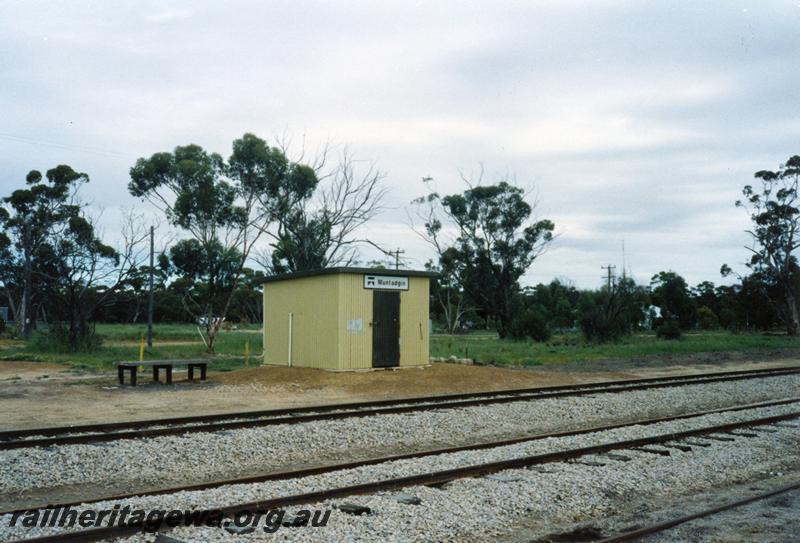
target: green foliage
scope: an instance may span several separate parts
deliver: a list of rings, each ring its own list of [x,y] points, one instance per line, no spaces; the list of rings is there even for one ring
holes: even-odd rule
[[[52,323],[43,330],[37,331],[30,343],[34,351],[56,353],[89,353],[96,352],[102,346],[103,338],[96,331],[95,325],[87,325],[82,329],[71,326],[66,326],[61,323]]]
[[[661,308],[661,314],[664,319],[676,319],[683,330],[693,329],[697,321],[697,308],[684,278],[672,271],[667,272],[663,271],[651,277],[651,295],[653,304]]]
[[[563,280],[555,279],[547,285],[539,284],[532,288],[526,286],[521,295],[527,297],[527,306],[538,306],[543,312],[545,318],[552,328],[558,330],[569,330],[575,328],[577,315],[577,305],[581,293],[573,286]]]
[[[93,349],[73,352],[53,344],[46,326],[41,329],[42,335],[36,334],[31,342],[6,342],[0,352],[0,360],[28,360],[64,364],[83,370],[112,370],[116,362],[126,360],[137,360],[140,338],[146,333],[146,325],[120,325],[98,324],[95,332],[103,337],[103,344]],[[196,325],[157,325],[155,329],[155,342],[153,348],[145,348],[145,360],[165,359],[198,358],[206,356],[205,347],[198,335]],[[259,327],[240,326],[239,330],[228,332],[223,330],[218,337],[218,355],[211,357],[210,370],[215,371],[226,371],[242,367],[245,342],[249,343],[251,355],[250,366],[260,364],[259,358],[262,348],[262,334]]]
[[[711,330],[715,329],[719,327],[719,320],[717,316],[714,312],[710,307],[704,305],[698,309],[698,313],[699,325],[702,330]]]
[[[453,245],[440,250],[440,267],[452,270],[447,276],[455,276],[469,302],[485,317],[494,319],[500,337],[505,337],[509,332],[513,316],[513,299],[519,288],[519,279],[553,239],[554,224],[550,221],[532,219],[534,208],[526,202],[524,191],[503,181],[495,185],[473,187],[460,194],[449,195],[440,199],[435,192],[427,197],[429,201],[440,202],[445,213],[460,233]],[[427,235],[435,240],[442,228],[442,222],[434,217],[425,224]]]
[[[477,332],[460,335],[432,335],[431,340],[431,356],[444,358],[454,355],[460,357],[467,351],[470,357],[479,362],[514,365],[563,364],[600,360],[689,355],[696,353],[737,352],[754,353],[760,351],[792,349],[800,348],[800,341],[787,335],[750,333],[744,332],[735,334],[727,331],[697,332],[684,334],[681,341],[667,341],[657,338],[656,334],[639,332],[628,335],[618,342],[608,343],[587,342],[580,333],[556,334],[546,343],[505,339],[501,341],[495,333]]]
[[[514,315],[509,331],[509,337],[513,339],[532,339],[538,342],[543,342],[547,341],[551,338],[552,334],[545,319],[544,313],[540,307],[531,307],[525,309]]]
[[[664,322],[657,330],[657,337],[662,339],[671,340],[679,340],[682,336],[682,330],[677,320],[669,319]]]
[[[16,311],[15,320],[21,328],[22,336],[28,338],[42,309],[52,309],[64,321],[72,345],[82,344],[87,335],[88,324],[98,306],[118,285],[108,279],[120,263],[120,256],[115,249],[103,243],[90,220],[84,215],[82,206],[75,204],[74,197],[81,185],[89,181],[87,174],[78,172],[66,165],[60,165],[47,171],[45,176],[33,169],[26,177],[26,188],[16,190],[2,200],[5,206],[0,213],[3,233],[0,237],[0,280],[4,285]],[[97,295],[99,283],[104,281],[105,294]]]
[[[780,311],[780,305],[773,300],[781,300],[781,294],[778,286],[769,276],[759,272],[754,272],[749,275],[740,278],[740,283],[728,286],[724,285],[713,289],[713,293],[707,288],[704,293],[699,291],[700,285],[695,289],[696,303],[710,308],[718,317],[719,325],[725,329],[734,330],[770,330],[779,327],[784,321]]]
[[[745,185],[742,191],[745,201],[737,201],[736,205],[747,209],[753,224],[750,232],[754,246],[749,248],[751,256],[748,266],[776,286],[775,292],[771,293],[771,299],[782,306],[782,318],[790,335],[800,335],[800,310],[798,296],[798,288],[800,284],[800,270],[795,252],[800,246],[800,196],[797,189],[800,184],[800,155],[791,156],[777,171],[762,170],[753,175],[762,185],[756,189],[751,185]]]
[[[249,273],[244,265],[262,234],[270,238],[272,272],[296,271],[326,267],[350,250],[353,231],[375,215],[383,191],[378,185],[380,174],[372,170],[363,178],[356,177],[351,164],[345,160],[329,175],[330,185],[320,198],[312,200],[321,182],[311,166],[290,161],[281,150],[248,133],[233,142],[231,156],[227,160],[196,145],[179,146],[171,153],[157,153],[148,158],[140,158],[130,170],[129,193],[150,201],[164,212],[169,221],[189,233],[190,237],[179,242],[159,259],[159,268],[178,276],[168,287],[193,320],[205,321],[210,353],[214,348],[214,337],[223,319],[229,317],[248,321],[261,316],[254,303],[258,288],[251,284],[239,289],[239,281]]]
[[[578,322],[586,340],[601,343],[618,341],[638,328],[639,324],[644,320],[648,299],[646,292],[642,287],[636,285],[632,279],[622,278],[614,284],[610,290],[606,288],[596,292],[583,292],[579,302],[579,313]]]
[[[190,233],[192,237],[178,243],[171,251],[172,263],[181,276],[173,285],[182,293],[181,303],[194,320],[204,317],[209,352],[214,352],[214,338],[228,312],[236,285],[252,247],[274,218],[271,197],[300,183],[298,179],[307,175],[307,169],[290,164],[279,150],[268,147],[264,141],[250,133],[233,142],[233,153],[227,164],[219,154],[207,152],[197,145],[178,146],[173,153],[157,153],[148,158],[140,158],[130,170],[129,193],[149,200],[164,212],[170,222]],[[161,266],[168,263],[160,259]]]

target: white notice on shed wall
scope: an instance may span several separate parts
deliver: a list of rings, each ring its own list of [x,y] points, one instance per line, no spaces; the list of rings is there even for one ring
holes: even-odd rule
[[[355,319],[353,320],[347,320],[347,330],[348,334],[357,334],[363,331],[363,319]]]

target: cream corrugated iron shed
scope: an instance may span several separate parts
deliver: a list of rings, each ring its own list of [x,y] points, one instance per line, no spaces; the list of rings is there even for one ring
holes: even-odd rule
[[[264,360],[266,364],[339,370],[353,370],[428,365],[429,359],[429,280],[436,275],[426,271],[365,269],[361,268],[330,268],[272,276],[264,280]]]

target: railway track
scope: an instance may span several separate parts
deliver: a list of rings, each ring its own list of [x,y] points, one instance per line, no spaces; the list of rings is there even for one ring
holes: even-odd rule
[[[681,442],[689,438],[703,438],[731,442],[740,439],[758,437],[762,431],[768,433],[772,431],[769,426],[800,418],[800,411],[795,410],[788,413],[677,431],[562,450],[417,474],[276,497],[270,499],[230,505],[219,509],[227,516],[234,516],[237,512],[271,510],[295,505],[315,503],[332,499],[399,489],[412,486],[427,485],[439,485],[460,479],[483,476],[505,470],[526,468],[544,464],[574,460],[590,455],[606,454],[615,451],[630,449],[664,455],[664,451],[658,452],[646,447],[656,445],[686,451],[700,445],[693,441],[691,445]],[[85,542],[132,536],[141,531],[141,527],[121,526],[110,526],[16,541],[28,543]],[[523,439],[531,440],[593,432],[629,426],[692,418],[708,414],[728,411],[754,409],[770,405],[783,405],[800,402],[798,398],[794,399],[677,416],[555,434],[532,436]],[[422,453],[329,466],[327,470],[343,470],[374,463],[381,463],[408,457],[442,454],[459,450],[506,446],[510,441],[504,441]],[[298,478],[322,472],[319,468],[269,475],[273,478]],[[746,434],[742,429],[750,429]]]
[[[380,415],[406,413],[424,410],[457,408],[552,398],[653,389],[800,374],[800,368],[789,367],[650,378],[547,387],[420,397],[280,409],[253,411],[111,423],[41,428],[0,432],[0,451],[22,448],[92,443],[183,434],[197,432],[212,432],[245,428]]]
[[[191,491],[206,490],[223,486],[239,484],[248,484],[279,480],[292,479],[389,462],[473,450],[487,449],[542,439],[574,436],[605,431],[637,425],[645,425],[684,420],[712,414],[729,413],[751,409],[780,406],[796,403],[800,404],[800,397],[726,408],[702,411],[670,416],[637,420],[565,431],[534,434],[523,437],[406,453],[373,458],[343,463],[338,463],[271,473],[249,477],[219,480],[203,483],[173,487],[149,491],[137,491],[124,494],[117,494],[89,500],[83,499],[55,504],[51,502],[44,504],[16,509],[0,511],[0,515],[19,513],[32,509],[40,509],[55,505],[63,507],[103,501],[115,501],[127,499],[137,496],[152,496],[170,494],[183,491]]]

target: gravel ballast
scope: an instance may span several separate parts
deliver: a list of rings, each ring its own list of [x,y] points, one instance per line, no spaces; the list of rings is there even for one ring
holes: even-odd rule
[[[257,532],[241,537],[243,541],[259,537],[319,540],[397,541],[465,540],[466,536],[489,539],[506,530],[513,520],[526,514],[541,515],[550,522],[572,518],[600,515],[643,495],[695,490],[736,480],[747,479],[798,461],[796,451],[800,441],[799,429],[788,426],[773,426],[755,438],[737,437],[734,443],[708,440],[709,447],[697,447],[689,452],[673,451],[670,457],[626,450],[622,454],[631,458],[629,462],[610,461],[604,454],[580,460],[607,464],[603,467],[572,463],[549,464],[541,470],[512,470],[500,473],[506,478],[465,479],[447,483],[443,489],[420,487],[403,489],[403,493],[421,499],[421,505],[409,505],[397,502],[393,493],[377,496],[359,496],[322,504],[325,509],[348,502],[370,506],[372,513],[358,517],[334,511],[328,527],[322,529],[298,528],[290,534],[281,528],[273,537]],[[399,461],[293,480],[222,487],[210,490],[130,499],[125,504],[146,509],[204,509],[470,465],[599,444],[794,412],[799,409],[795,405],[709,415],[688,420],[622,428],[601,433],[539,440],[481,451],[470,451]],[[234,537],[221,530],[180,529],[171,535],[185,541],[214,541]],[[10,530],[7,516],[0,519],[0,540],[39,535],[39,530]],[[113,503],[94,504],[93,509],[111,508]]]
[[[8,496],[29,491],[89,484],[117,489],[122,485],[167,487],[192,482],[244,476],[324,462],[336,462],[416,450],[522,436],[535,433],[573,429],[611,422],[649,418],[796,396],[800,386],[800,376],[791,375],[719,383],[517,402],[455,409],[434,409],[418,412],[255,428],[90,444],[18,449],[0,452],[0,493]]]

